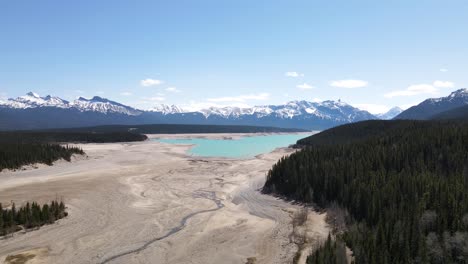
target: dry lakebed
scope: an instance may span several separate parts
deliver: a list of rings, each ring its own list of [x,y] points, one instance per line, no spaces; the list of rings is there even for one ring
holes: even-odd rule
[[[39,165],[38,168],[19,171],[5,171],[0,174],[0,202],[6,206],[13,201],[18,204],[30,201],[47,202],[56,198],[64,199],[69,215],[53,224],[28,232],[20,231],[10,237],[0,238],[0,262],[7,263],[210,263],[291,263],[299,248],[294,238],[292,220],[294,215],[301,207],[272,196],[261,194],[259,190],[262,186],[267,172],[278,159],[295,151],[288,148],[282,148],[248,159],[218,158],[205,158],[186,155],[191,146],[148,141],[135,143],[89,144],[80,145],[87,154],[87,158],[79,157],[70,163],[61,161],[52,166]],[[308,219],[300,232],[307,233],[309,244],[327,237],[329,231],[324,215],[308,210]],[[208,134],[204,135],[165,135],[166,138],[202,137],[207,138],[236,138],[239,134]],[[303,256],[299,262],[306,261]]]

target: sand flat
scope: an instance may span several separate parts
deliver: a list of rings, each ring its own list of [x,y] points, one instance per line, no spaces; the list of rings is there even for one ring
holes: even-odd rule
[[[264,181],[266,172],[280,157],[290,154],[293,150],[284,148],[248,160],[188,157],[185,153],[190,146],[172,145],[151,141],[137,143],[91,144],[81,145],[89,157],[69,163],[62,162],[50,167],[41,166],[37,169],[0,173],[0,202],[7,204],[12,200],[19,204],[25,201],[45,202],[61,196],[69,208],[69,216],[52,225],[44,226],[40,230],[23,233],[16,233],[13,237],[0,240],[0,261],[5,262],[7,256],[23,254],[39,248],[43,249],[37,262],[54,263],[247,263],[248,259],[257,263],[290,263],[298,247],[288,238],[292,231],[291,214],[299,207],[267,195],[263,195],[258,192]],[[207,134],[201,136],[209,138],[237,137],[237,134]],[[317,215],[317,222],[324,218]],[[193,135],[183,135],[184,139]]]

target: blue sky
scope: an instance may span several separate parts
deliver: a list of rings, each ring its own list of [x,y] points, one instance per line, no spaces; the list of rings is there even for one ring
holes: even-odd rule
[[[52,94],[68,99],[98,95],[140,108],[149,108],[157,103],[176,104],[194,108],[212,105],[250,105],[283,103],[290,100],[314,100],[339,99],[374,112],[381,112],[395,105],[406,107],[427,98],[444,96],[457,89],[468,86],[468,1],[293,1],[90,1],[30,1],[0,1],[0,97],[17,97],[31,90],[43,95]]]

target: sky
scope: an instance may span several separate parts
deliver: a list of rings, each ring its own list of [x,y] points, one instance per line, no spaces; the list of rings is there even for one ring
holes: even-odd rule
[[[34,1],[17,0],[13,1],[0,1],[0,99],[20,96],[30,91],[43,95],[54,95],[70,100],[80,97],[100,96],[142,109],[148,109],[157,104],[174,104],[193,109],[211,106],[247,106],[284,103],[293,100],[321,101],[338,99],[373,113],[383,112],[394,106],[408,107],[431,97],[445,96],[456,89],[468,87],[468,2],[447,0],[341,1],[248,0],[226,1],[212,0],[172,1],[96,1],[92,0],[68,1]]]

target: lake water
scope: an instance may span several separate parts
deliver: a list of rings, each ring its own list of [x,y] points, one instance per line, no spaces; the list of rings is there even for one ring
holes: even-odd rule
[[[189,150],[189,154],[196,156],[207,157],[245,158],[251,158],[257,155],[270,152],[279,147],[286,147],[292,144],[295,144],[297,140],[309,136],[306,134],[282,134],[280,135],[247,136],[237,139],[204,139],[200,138],[188,139],[157,139],[157,141],[166,143],[177,144],[184,144],[195,145]]]

